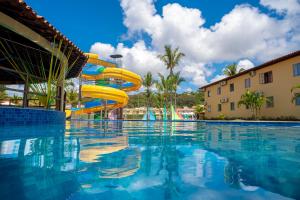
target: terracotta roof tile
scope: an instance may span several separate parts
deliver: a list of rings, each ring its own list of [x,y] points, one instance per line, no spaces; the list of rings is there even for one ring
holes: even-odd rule
[[[274,64],[281,62],[294,57],[299,56],[300,56],[300,50],[298,51],[292,52],[288,54],[278,58],[273,59],[255,67],[251,68],[233,76],[227,77],[217,81],[213,82],[201,87],[200,89],[206,88],[213,85],[220,83],[220,82],[229,80],[250,72],[251,71],[257,70]]]

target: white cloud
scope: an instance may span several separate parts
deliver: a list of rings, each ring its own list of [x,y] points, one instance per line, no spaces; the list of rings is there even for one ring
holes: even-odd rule
[[[100,43],[101,42],[97,42],[93,44],[90,49],[90,52],[95,53],[96,53],[100,56],[98,57],[106,60],[108,60],[110,57],[109,56],[115,53],[115,49],[112,45],[108,44]]]
[[[300,33],[287,37],[287,35],[294,29],[290,25],[289,21],[285,19],[281,20],[268,16],[256,8],[249,5],[241,5],[237,6],[230,12],[223,17],[220,22],[209,28],[202,27],[205,21],[201,14],[201,10],[184,7],[176,3],[172,4],[168,4],[163,7],[162,15],[158,15],[151,0],[122,0],[122,7],[124,11],[125,21],[125,25],[131,32],[144,32],[150,35],[152,42],[152,46],[160,51],[165,43],[180,47],[182,51],[188,55],[188,59],[198,62],[231,61],[246,57],[253,58],[263,61],[267,59],[298,48],[300,43],[296,44],[290,41]]]
[[[122,43],[119,43],[116,48],[108,44],[104,44],[98,42],[91,46],[90,52],[98,54],[101,58],[105,59],[109,59],[109,55],[117,53],[123,55],[123,60],[122,60],[124,68],[135,72],[142,76],[151,71],[154,76],[158,73],[166,74],[167,71],[162,63],[157,56],[157,52],[147,48],[144,41],[137,41],[131,48],[127,47]]]
[[[123,10],[124,18],[124,24],[128,29],[128,36],[130,37],[144,33],[148,34],[151,39],[151,47],[147,47],[142,40],[138,41],[131,47],[127,47],[120,43],[116,48],[110,45],[99,43],[95,43],[90,50],[104,56],[111,54],[111,52],[124,54],[124,65],[129,69],[143,75],[148,71],[152,71],[154,75],[158,72],[167,73],[164,66],[156,56],[163,52],[163,45],[168,44],[179,47],[186,55],[177,68],[188,82],[195,86],[200,86],[207,83],[209,78],[215,69],[209,66],[215,62],[235,62],[240,59],[239,66],[247,69],[254,66],[249,59],[261,62],[266,61],[299,48],[300,44],[300,20],[296,17],[300,15],[299,3],[295,0],[261,0],[260,4],[279,13],[286,13],[279,19],[271,16],[248,4],[238,5],[228,13],[224,15],[219,22],[210,27],[204,27],[205,21],[201,11],[198,9],[184,7],[177,3],[168,4],[163,6],[161,15],[157,13],[154,3],[155,0],[121,0],[121,6]],[[218,75],[213,80],[223,77]]]
[[[213,82],[218,81],[222,79],[227,77],[228,76],[221,74],[216,75],[214,78],[212,78],[210,82]]]
[[[300,4],[298,0],[260,0],[260,4],[269,8],[270,9],[274,10],[280,14],[292,14],[299,13],[300,11]]]
[[[207,83],[206,78],[209,73],[210,76],[210,71],[208,70],[206,71],[205,65],[202,63],[192,63],[184,65],[180,71],[182,76],[186,79],[186,81],[191,83],[197,86],[199,86],[203,85]]]
[[[237,64],[237,67],[238,71],[242,68],[246,70],[254,67],[255,66],[251,61],[247,59],[242,59],[244,60],[240,60]]]
[[[192,92],[194,90],[192,88],[188,87],[186,90],[186,92]]]

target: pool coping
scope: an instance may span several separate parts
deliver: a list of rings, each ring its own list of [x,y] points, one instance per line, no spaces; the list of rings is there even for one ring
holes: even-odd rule
[[[55,124],[65,124],[65,112],[47,109],[34,108],[26,107],[28,108],[17,107],[13,107],[1,106],[0,109],[0,126],[8,126],[15,125],[19,126],[24,125],[36,125]]]
[[[300,126],[300,121],[258,121],[230,120],[149,120],[148,122],[202,122],[204,123],[214,125],[212,124],[227,125],[258,125],[263,126],[263,125],[282,126]],[[121,121],[137,121],[146,122],[148,121],[146,120],[108,120],[110,119],[102,120],[96,120],[90,119],[91,120],[74,119],[70,120],[73,121],[116,121],[114,122]]]

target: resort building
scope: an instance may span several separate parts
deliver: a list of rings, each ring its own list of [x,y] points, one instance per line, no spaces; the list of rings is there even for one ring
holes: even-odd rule
[[[205,94],[205,101],[206,111],[205,116],[207,119],[220,118],[220,116],[228,118],[250,118],[252,115],[251,111],[243,106],[237,106],[242,94],[248,91],[254,91],[262,93],[266,98],[266,102],[262,107],[260,111],[259,117],[269,119],[300,119],[300,99],[299,97],[293,100],[293,96],[298,92],[300,93],[300,90],[291,92],[291,89],[295,86],[300,84],[300,51],[297,51],[267,62],[256,67],[244,71],[238,74],[209,84],[202,87],[201,89]]]

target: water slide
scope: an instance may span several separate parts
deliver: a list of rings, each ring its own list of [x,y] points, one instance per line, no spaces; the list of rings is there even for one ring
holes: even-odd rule
[[[83,68],[82,73],[82,78],[87,81],[95,83],[95,84],[82,85],[81,90],[81,95],[86,102],[84,108],[73,111],[77,114],[91,113],[98,112],[105,109],[109,109],[110,110],[120,108],[126,106],[128,102],[128,96],[126,92],[134,91],[139,89],[142,83],[142,80],[140,76],[128,70],[120,68],[117,68],[115,64],[105,61],[99,59],[97,54],[87,53],[88,58],[87,65]]]

